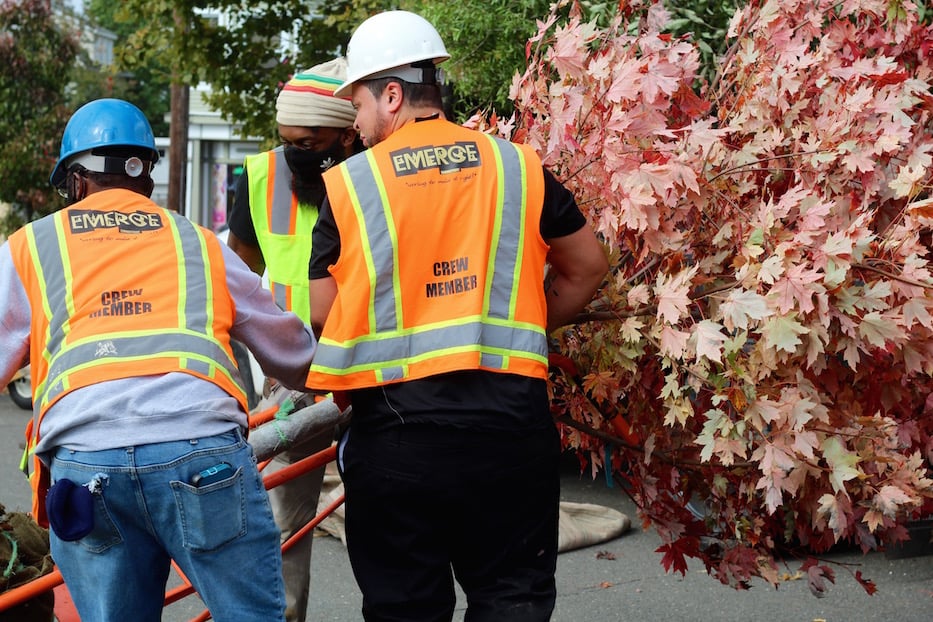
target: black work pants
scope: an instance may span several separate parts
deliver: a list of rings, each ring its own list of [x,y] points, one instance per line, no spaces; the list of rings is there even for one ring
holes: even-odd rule
[[[368,621],[451,621],[455,604],[454,576],[467,596],[466,622],[492,621],[535,622],[548,620],[554,607],[559,500],[559,437],[554,427],[516,435],[459,429],[427,424],[407,424],[385,432],[363,434],[351,427],[342,452],[342,472],[346,495],[346,532],[350,563],[363,595],[363,616]]]

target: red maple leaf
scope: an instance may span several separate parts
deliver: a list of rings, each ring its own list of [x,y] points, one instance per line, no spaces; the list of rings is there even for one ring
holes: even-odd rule
[[[671,543],[660,546],[655,552],[664,554],[662,558],[661,563],[666,572],[678,572],[684,577],[687,570],[686,557],[696,557],[699,551],[699,544],[697,538],[689,537],[682,537]]]
[[[711,106],[710,102],[703,99],[696,95],[692,88],[686,84],[682,84],[680,88],[672,95],[673,101],[684,115],[690,119],[696,119],[706,115],[709,111]]]
[[[875,594],[877,590],[877,587],[874,582],[868,579],[864,578],[861,571],[856,571],[855,578],[862,586],[869,595]]]
[[[899,84],[907,80],[909,76],[906,71],[894,71],[881,74],[871,75],[867,77],[877,86],[882,86],[895,84]]]

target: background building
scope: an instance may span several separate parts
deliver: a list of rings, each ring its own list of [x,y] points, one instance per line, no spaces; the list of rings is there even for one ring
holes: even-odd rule
[[[204,88],[192,89],[189,100],[189,128],[185,193],[186,216],[193,221],[217,231],[226,224],[228,211],[232,203],[236,180],[241,172],[245,156],[260,151],[260,139],[245,139],[239,136],[236,125],[224,120],[219,113],[208,108],[201,97]],[[168,154],[169,137],[157,137],[156,142],[161,158],[153,172],[155,187],[152,197],[155,202],[163,206],[167,204],[169,176]]]

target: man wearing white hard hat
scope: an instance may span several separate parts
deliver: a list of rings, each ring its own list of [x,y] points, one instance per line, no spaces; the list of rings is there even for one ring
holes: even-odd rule
[[[450,58],[438,33],[428,21],[408,11],[390,11],[368,18],[355,32],[348,45],[348,78],[335,94],[350,96],[357,113],[355,125],[368,149],[323,174],[328,193],[313,233],[309,271],[312,326],[321,337],[307,386],[346,394],[353,408],[353,421],[341,440],[338,461],[346,492],[346,534],[351,565],[363,595],[362,612],[365,620],[451,620],[455,608],[455,577],[467,596],[466,621],[540,621],[549,619],[554,606],[559,502],[559,438],[549,408],[547,389],[547,332],[569,323],[589,302],[609,270],[605,252],[569,192],[543,166],[533,150],[445,121],[435,65]]]
[[[311,234],[324,194],[322,173],[362,148],[353,126],[355,112],[348,98],[335,97],[334,92],[346,79],[347,62],[339,57],[295,74],[284,86],[277,97],[276,116],[281,147],[245,158],[243,174],[239,178],[229,221],[228,244],[259,276],[266,272],[274,299],[281,308],[292,311],[306,322],[310,322],[307,270],[311,249]],[[273,511],[284,543],[315,517],[324,473],[323,466],[269,490]],[[292,544],[283,554],[287,622],[304,622],[308,606],[313,537],[309,534]],[[272,473],[330,446],[336,431],[330,430],[303,440],[301,444],[277,454],[266,473]],[[255,410],[260,411],[290,399],[293,409],[303,407],[312,397],[294,393],[275,383]]]

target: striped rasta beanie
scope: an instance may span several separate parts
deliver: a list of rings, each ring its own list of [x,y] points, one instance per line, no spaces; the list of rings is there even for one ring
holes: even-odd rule
[[[335,97],[333,92],[346,80],[347,70],[347,63],[343,56],[296,73],[285,85],[279,94],[276,105],[276,122],[281,125],[308,127],[326,127],[347,128],[353,125],[356,113],[349,100]]]

